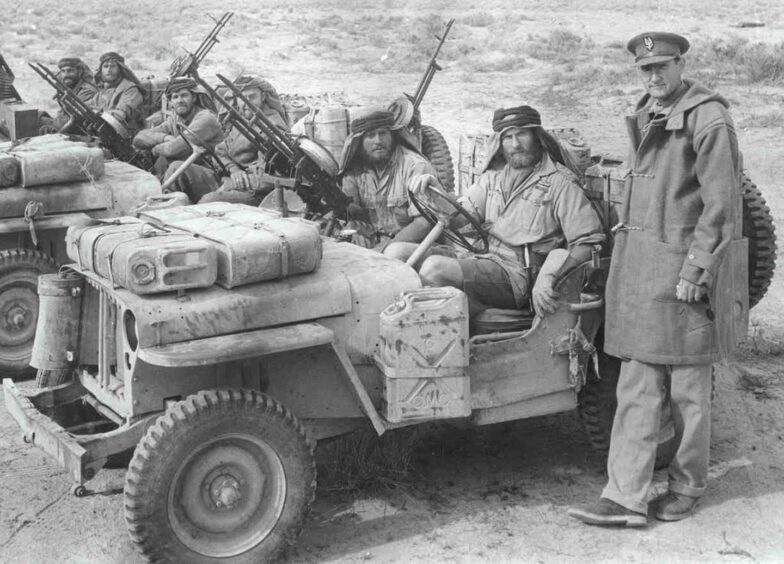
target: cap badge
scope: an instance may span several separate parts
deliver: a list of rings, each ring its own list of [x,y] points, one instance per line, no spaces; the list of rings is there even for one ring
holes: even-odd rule
[[[654,46],[654,42],[652,37],[650,36],[645,36],[643,40],[645,48],[650,52],[653,50]]]

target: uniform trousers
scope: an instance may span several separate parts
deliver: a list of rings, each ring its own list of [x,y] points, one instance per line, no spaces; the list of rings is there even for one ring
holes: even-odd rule
[[[187,194],[192,203],[196,203],[205,195],[217,190],[219,184],[214,172],[210,168],[196,164],[191,164],[174,182],[168,191],[179,191]],[[163,177],[164,183],[175,172],[184,161],[172,161],[165,170]]]
[[[618,406],[613,424],[607,469],[608,482],[601,495],[635,512],[647,513],[647,495],[652,482],[661,421],[661,411],[666,400],[670,402],[672,422],[679,447],[668,468],[669,488],[671,492],[699,498],[706,488],[708,470],[710,438],[711,365],[655,365],[632,360],[622,361],[617,391]]]

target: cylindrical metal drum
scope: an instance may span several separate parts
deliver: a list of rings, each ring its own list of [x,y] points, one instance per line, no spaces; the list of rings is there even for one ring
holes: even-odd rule
[[[313,120],[314,128],[313,139],[329,150],[339,161],[345,140],[348,135],[349,129],[349,117],[347,109],[342,106],[327,106],[320,109]]]
[[[79,341],[79,325],[84,282],[81,276],[56,273],[38,276],[39,309],[35,339],[30,364],[35,368],[45,370],[64,369],[72,367],[76,359],[76,351]]]
[[[294,124],[310,112],[310,107],[304,98],[298,98],[294,97],[284,103],[284,106],[288,115],[290,123]]]

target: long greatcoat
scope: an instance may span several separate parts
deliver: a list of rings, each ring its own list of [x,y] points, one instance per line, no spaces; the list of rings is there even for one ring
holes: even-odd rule
[[[698,83],[686,81],[687,89],[666,117],[654,119],[649,115],[650,99],[646,96],[639,103],[635,114],[626,119],[631,140],[630,175],[627,179],[625,198],[619,216],[624,225],[616,234],[606,294],[605,352],[615,356],[655,364],[707,364],[719,359],[734,346],[734,338],[725,325],[732,324],[737,291],[722,286],[733,283],[730,249],[738,253],[741,229],[740,159],[735,131],[726,100]],[[680,278],[707,286],[709,300],[692,304],[676,300],[676,286]]]

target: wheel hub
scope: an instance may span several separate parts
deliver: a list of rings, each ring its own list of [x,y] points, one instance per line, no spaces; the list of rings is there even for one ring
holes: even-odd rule
[[[239,481],[229,474],[222,474],[213,480],[209,487],[210,495],[212,501],[218,509],[222,508],[231,509],[242,500],[242,493]]]
[[[176,536],[193,550],[215,558],[234,556],[257,544],[269,535],[283,512],[286,489],[285,473],[279,456],[264,440],[240,433],[231,433],[216,437],[196,449],[183,462],[173,479],[175,487],[170,490],[170,520]]]
[[[24,325],[28,312],[21,307],[17,304],[15,304],[11,311],[8,312],[9,323],[7,324],[13,329],[18,330]]]
[[[0,301],[0,344],[7,346],[15,346],[31,340],[34,336],[36,312],[36,296],[32,290],[17,287],[8,289],[0,294],[2,301]]]

